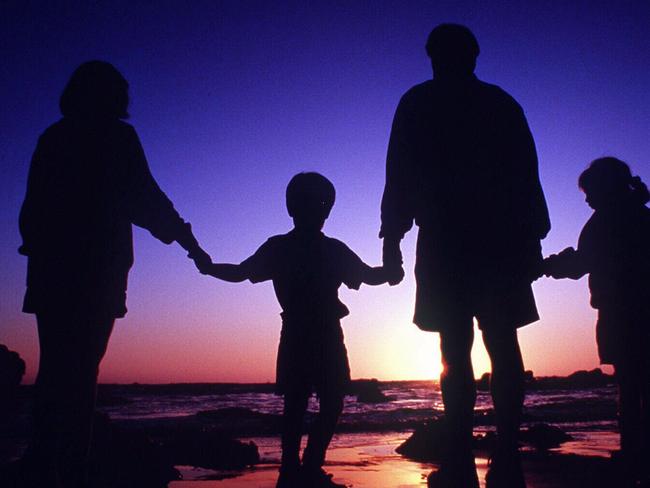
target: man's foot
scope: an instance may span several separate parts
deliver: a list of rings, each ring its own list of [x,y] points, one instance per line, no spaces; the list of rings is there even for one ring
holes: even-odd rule
[[[476,467],[473,455],[471,453],[450,463],[443,463],[437,471],[433,471],[428,475],[427,480],[428,488],[479,488],[479,481],[476,471]]]
[[[491,458],[488,464],[488,470],[485,478],[486,484],[486,488],[526,488],[526,484],[520,458],[519,451],[507,453],[500,453]]]
[[[333,481],[333,475],[325,472],[322,468],[316,469],[309,469],[303,468],[302,473],[302,483],[301,488],[347,488],[347,485],[337,483]]]

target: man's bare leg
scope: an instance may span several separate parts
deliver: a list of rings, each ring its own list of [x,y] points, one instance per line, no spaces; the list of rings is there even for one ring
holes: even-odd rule
[[[429,487],[450,486],[461,488],[478,488],[478,482],[472,449],[473,413],[476,397],[476,389],[471,357],[471,351],[474,337],[472,319],[468,318],[468,323],[460,324],[451,332],[440,332],[440,339],[443,367],[440,383],[445,414],[446,452],[439,473],[433,473],[429,478]]]
[[[493,458],[496,467],[486,479],[490,488],[518,488],[525,487],[518,451],[518,441],[524,397],[524,365],[515,328],[493,327],[483,331],[483,338],[492,366],[492,372],[490,385],[495,412],[498,446]]]

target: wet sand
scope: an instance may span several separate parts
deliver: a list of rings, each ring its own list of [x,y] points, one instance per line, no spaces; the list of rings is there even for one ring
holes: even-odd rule
[[[325,469],[334,476],[334,480],[354,488],[426,488],[426,477],[433,469],[437,469],[437,465],[412,461],[395,453],[395,449],[404,439],[404,433],[378,436],[359,434],[345,439],[347,446],[339,448],[336,438],[329,452]],[[617,486],[610,460],[604,457],[561,453],[540,454],[530,452],[524,454],[524,467],[528,488],[603,487],[613,488]],[[261,452],[264,463],[241,472],[213,472],[189,468],[181,469],[185,480],[170,483],[169,488],[274,488],[277,476],[279,452],[275,443],[262,440]],[[477,470],[482,488],[487,468],[487,457],[476,457]]]

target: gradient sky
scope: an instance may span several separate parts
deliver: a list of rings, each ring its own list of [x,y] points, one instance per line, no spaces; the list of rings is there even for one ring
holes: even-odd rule
[[[287,232],[292,225],[284,207],[284,187],[293,174],[306,170],[320,171],[337,187],[337,201],[324,230],[345,242],[369,264],[380,264],[379,205],[383,187],[385,154],[392,116],[402,92],[432,76],[423,45],[431,28],[442,21],[464,23],[474,31],[481,46],[476,75],[507,90],[523,105],[537,144],[541,176],[554,226],[543,244],[546,255],[573,244],[590,213],[575,183],[579,174],[596,156],[615,155],[630,163],[634,172],[650,183],[650,4],[646,1],[515,2],[477,1],[391,1],[271,2],[267,1],[71,2],[10,1],[0,5],[0,108],[0,199],[0,342],[21,353],[28,363],[27,381],[34,380],[38,351],[34,316],[21,314],[26,259],[15,252],[20,243],[17,218],[25,189],[28,164],[39,133],[59,118],[58,96],[73,70],[83,61],[100,58],[112,62],[130,82],[132,124],[139,133],[155,177],[216,261],[240,262],[270,235]],[[101,382],[273,381],[280,319],[271,284],[227,284],[198,274],[178,245],[166,246],[139,228],[135,233],[136,263],[130,275],[127,318],[118,321],[102,367]],[[359,292],[342,289],[341,296],[352,312],[343,322],[353,376],[386,379],[430,379],[440,374],[440,356],[436,335],[419,331],[411,322],[414,298],[413,264],[415,235],[412,230],[403,244],[407,277],[399,287],[362,287]],[[594,336],[595,312],[589,308],[587,282],[539,280],[534,287],[542,320],[520,331],[526,368],[545,376],[598,366]],[[474,353],[477,375],[490,368],[479,340]]]

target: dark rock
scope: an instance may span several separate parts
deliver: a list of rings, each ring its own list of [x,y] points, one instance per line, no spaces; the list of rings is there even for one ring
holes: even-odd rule
[[[215,430],[211,432],[187,432],[183,435],[178,436],[165,440],[163,445],[168,456],[175,465],[186,465],[215,470],[226,469],[241,469],[259,463],[260,458],[257,446],[253,442],[245,443],[224,436]]]
[[[440,460],[444,452],[445,438],[445,432],[444,423],[441,419],[436,421],[430,422],[417,427],[409,438],[396,448],[396,452],[407,458],[421,462],[434,462]]]
[[[444,420],[441,419],[428,422],[417,427],[409,438],[396,448],[396,452],[407,458],[420,462],[439,462],[442,458],[447,441],[446,437]],[[483,449],[492,443],[494,436],[489,434],[473,435],[473,449]]]
[[[422,424],[417,427],[409,438],[396,448],[396,452],[410,459],[420,462],[438,462],[442,459],[446,438],[444,420],[440,419]],[[547,450],[558,446],[568,440],[572,440],[570,436],[557,427],[546,424],[536,424],[520,432],[520,440],[524,443],[532,446],[539,450]],[[483,434],[474,434],[473,439],[473,449],[486,452],[492,452],[496,446],[497,437],[495,432],[491,431]]]
[[[97,413],[95,417],[93,440],[90,459],[90,476],[93,481],[93,485],[102,488],[165,488],[170,481],[179,479],[180,475],[162,448],[153,442],[150,437],[141,432],[124,429],[112,423],[106,414]]]
[[[615,384],[614,376],[603,373],[601,369],[597,368],[589,371],[583,370],[577,371],[566,377],[558,377],[556,376],[536,378],[531,389],[543,390],[556,389],[585,389],[606,387]]]
[[[357,380],[352,386],[353,393],[356,394],[357,402],[364,403],[386,403],[391,401],[394,399],[385,395],[384,395],[379,386],[379,381],[376,379],[372,379],[368,380]]]
[[[561,429],[555,426],[543,423],[539,423],[531,426],[520,431],[520,439],[521,441],[534,447],[539,450],[547,450],[553,448],[559,447],[562,443],[572,439],[572,437]]]

